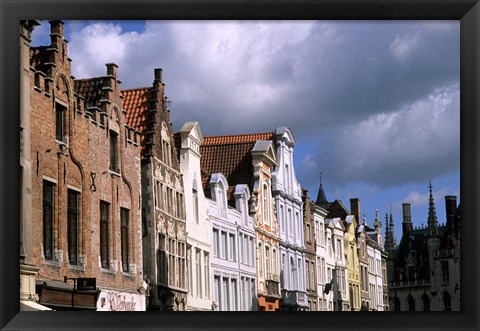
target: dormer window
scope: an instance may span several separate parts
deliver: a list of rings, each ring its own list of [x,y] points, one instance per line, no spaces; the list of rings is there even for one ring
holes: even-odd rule
[[[224,186],[222,182],[220,182],[218,186],[218,202],[221,216],[224,217],[226,216],[226,194]]]

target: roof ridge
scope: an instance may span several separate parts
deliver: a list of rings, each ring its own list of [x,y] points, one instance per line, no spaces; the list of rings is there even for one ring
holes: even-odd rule
[[[264,131],[266,132],[250,133],[235,134],[223,135],[216,135],[203,137],[205,138],[209,138],[224,137],[242,136],[257,135],[268,134],[272,134],[275,132],[271,131]]]
[[[151,87],[139,87],[135,88],[131,88],[125,89],[121,89],[120,93],[125,92],[138,90],[142,90],[151,89]]]

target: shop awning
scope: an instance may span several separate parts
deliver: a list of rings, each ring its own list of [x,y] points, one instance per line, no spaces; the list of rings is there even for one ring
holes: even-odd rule
[[[53,311],[52,309],[37,303],[33,301],[27,300],[20,300],[20,311]]]

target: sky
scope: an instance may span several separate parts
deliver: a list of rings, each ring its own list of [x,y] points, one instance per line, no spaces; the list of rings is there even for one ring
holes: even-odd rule
[[[310,199],[316,199],[321,176],[328,201],[339,199],[350,209],[349,198],[360,198],[361,214],[365,214],[367,224],[372,225],[377,210],[385,230],[385,214],[392,212],[398,244],[401,235],[402,203],[411,203],[413,226],[427,225],[429,181],[432,182],[438,222],[445,223],[444,195],[455,195],[460,203],[460,21],[65,21],[65,30],[73,76],[78,79],[106,75],[106,63],[117,63],[122,89],[152,86],[155,68],[162,68],[166,95],[171,102],[170,111],[174,131],[178,131],[186,121],[198,121],[204,136],[274,131],[281,126],[289,127],[295,136],[294,165],[297,179],[303,188],[308,189]],[[33,31],[32,45],[49,45],[49,23],[45,21]]]

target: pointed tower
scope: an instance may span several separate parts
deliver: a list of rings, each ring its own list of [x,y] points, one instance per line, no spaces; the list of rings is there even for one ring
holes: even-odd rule
[[[385,216],[385,250],[388,252],[391,245],[390,233],[389,224],[388,213],[386,213]]]
[[[428,220],[428,226],[427,224],[428,229],[427,232],[429,236],[438,236],[439,232],[437,220],[435,205],[432,190],[432,185],[430,180],[429,185],[429,199]]]
[[[396,249],[396,242],[394,228],[394,223],[392,213],[391,204],[390,206],[390,222],[389,226],[391,243],[390,250],[393,251]]]
[[[321,206],[329,203],[326,197],[323,186],[322,179],[322,173],[320,173],[320,184],[318,193],[317,198],[315,202],[315,204]]]

